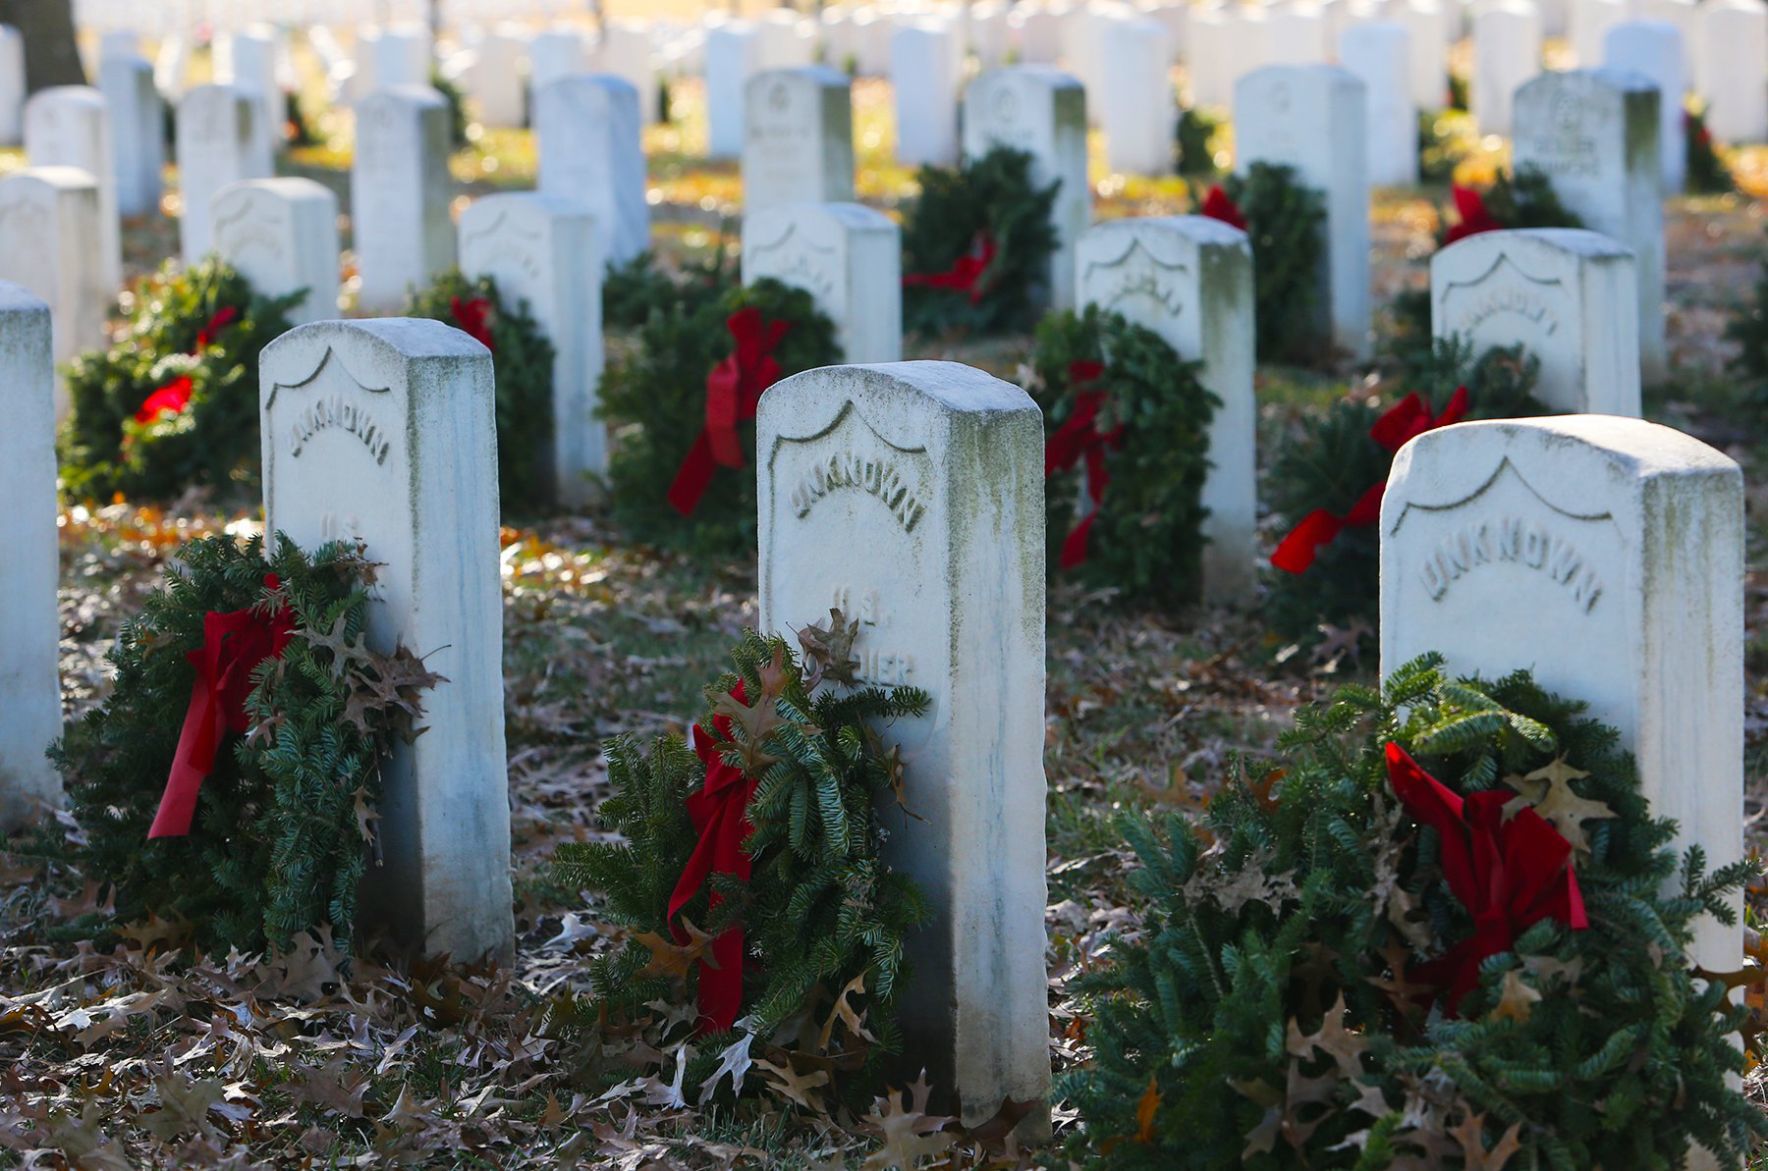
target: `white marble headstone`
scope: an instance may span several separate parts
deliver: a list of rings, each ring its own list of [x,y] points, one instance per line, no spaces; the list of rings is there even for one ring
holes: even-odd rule
[[[119,214],[132,217],[158,214],[163,187],[165,156],[165,110],[154,83],[153,67],[144,57],[111,55],[102,60],[100,86],[109,115]]]
[[[646,197],[646,165],[642,148],[639,106],[642,96],[629,82],[608,74],[577,74],[537,88],[534,93],[534,123],[539,156],[538,191],[583,204],[593,216],[600,256],[608,267],[624,265],[650,246],[650,212]]]
[[[1051,214],[1058,244],[1051,258],[1049,283],[1045,293],[1054,309],[1072,306],[1075,274],[1075,242],[1092,220],[1092,192],[1087,172],[1085,91],[1074,77],[1052,67],[1036,65],[1006,67],[984,72],[971,83],[965,94],[963,113],[963,150],[965,158],[973,161],[1002,146],[1032,154],[1031,181],[1040,186],[1059,183]]]
[[[0,428],[0,481],[5,484],[6,507],[0,510],[0,547],[8,551],[0,566],[0,706],[0,833],[16,830],[62,804],[62,781],[44,753],[62,731],[59,686],[59,554],[57,522],[54,384],[49,306],[18,285],[0,281],[0,387],[4,387],[7,425]]]
[[[518,128],[523,125],[526,108],[525,86],[520,66],[528,51],[526,40],[519,27],[499,26],[484,36],[477,46],[476,56],[467,74],[469,93],[476,104],[480,121],[486,126],[496,128]]]
[[[1630,250],[1606,236],[1582,229],[1533,229],[1482,232],[1438,251],[1431,260],[1432,324],[1434,337],[1465,336],[1478,354],[1493,346],[1521,345],[1542,364],[1535,396],[1552,409],[1564,412],[1637,416],[1641,413],[1634,260]]]
[[[340,255],[337,198],[327,186],[306,178],[246,180],[222,189],[214,199],[212,210],[214,252],[243,275],[258,295],[279,297],[305,290],[306,296],[287,313],[291,326],[338,317]]]
[[[1384,675],[1425,651],[1441,651],[1453,673],[1497,678],[1519,668],[1531,669],[1540,685],[1590,705],[1590,715],[1615,727],[1634,756],[1652,813],[1678,822],[1677,849],[1700,843],[1714,869],[1742,857],[1743,487],[1739,467],[1724,455],[1675,430],[1635,419],[1580,414],[1542,419],[1467,423],[1427,432],[1399,451],[1381,509],[1381,662]],[[1733,971],[1742,953],[1741,929],[1703,918],[1697,925],[1694,960],[1711,971]]]
[[[1317,305],[1322,329],[1333,345],[1358,358],[1370,350],[1371,304],[1370,245],[1370,183],[1365,140],[1367,89],[1351,72],[1335,66],[1269,66],[1242,77],[1235,85],[1236,169],[1243,172],[1256,162],[1293,167],[1299,182],[1320,192],[1325,202],[1324,244]]]
[[[746,214],[742,231],[742,279],[745,286],[767,277],[810,292],[820,310],[833,320],[845,361],[852,363],[894,362],[901,358],[902,305],[900,228],[886,214],[856,203],[783,204]]]
[[[1409,36],[1407,48],[1409,89],[1415,108],[1435,112],[1448,104],[1448,57],[1451,17],[1448,6],[1454,6],[1454,19],[1458,21],[1460,9],[1459,0],[1389,0],[1384,11],[1384,19],[1399,23],[1407,29]]]
[[[1177,113],[1173,83],[1170,77],[1170,48],[1165,26],[1149,19],[1114,19],[1101,21],[1095,28],[1103,67],[1098,87],[1100,121],[1105,130],[1107,160],[1110,170],[1140,175],[1159,176],[1171,173],[1174,155],[1174,126]]]
[[[1616,239],[1634,252],[1639,300],[1639,330],[1642,376],[1648,384],[1663,378],[1667,370],[1664,327],[1665,253],[1662,200],[1658,92],[1648,79],[1636,73],[1600,70],[1544,74],[1524,86],[1517,94],[1518,133],[1512,146],[1515,166],[1539,168],[1548,175],[1557,196],[1585,227]]]
[[[23,126],[23,110],[26,98],[24,66],[24,46],[22,34],[13,26],[0,24],[0,146],[16,145],[22,142]]]
[[[649,30],[643,26],[627,23],[611,23],[605,28],[602,40],[596,47],[593,63],[595,72],[613,75],[622,79],[635,91],[637,97],[636,112],[642,127],[658,122],[659,108],[658,74],[655,50]]]
[[[103,95],[98,89],[85,86],[58,86],[40,90],[30,98],[25,110],[25,147],[31,167],[73,167],[90,174],[97,185],[99,208],[98,234],[87,244],[97,252],[100,278],[106,288],[114,292],[122,283],[121,238],[117,191],[117,177],[110,120]]]
[[[1510,135],[1517,122],[1512,109],[1516,90],[1541,70],[1543,37],[1540,8],[1531,0],[1491,0],[1473,11],[1474,72],[1471,81],[1472,114],[1481,134]]]
[[[1220,399],[1209,431],[1209,472],[1200,501],[1209,513],[1204,522],[1203,592],[1211,602],[1249,601],[1254,594],[1257,567],[1255,439],[1258,414],[1253,382],[1255,363],[1254,285],[1250,242],[1244,232],[1218,220],[1200,216],[1119,219],[1095,225],[1082,234],[1077,252],[1079,305],[1096,304],[1160,335],[1186,361],[1202,361],[1199,382]]]
[[[287,101],[277,77],[279,34],[274,28],[260,27],[223,37],[226,61],[217,63],[216,80],[232,86],[249,97],[254,105],[251,144],[252,160],[250,165],[255,174],[266,176],[274,173],[274,157],[285,146],[283,128],[287,118]]]
[[[745,148],[746,87],[750,79],[760,68],[760,45],[753,25],[733,21],[707,28],[704,47],[706,100],[708,120],[708,155],[713,158],[731,159],[742,156]]]
[[[1050,1087],[1044,942],[1045,864],[1043,741],[1045,584],[1043,433],[1041,413],[1021,389],[954,362],[910,362],[821,368],[782,380],[761,396],[757,423],[760,625],[788,637],[808,623],[826,623],[832,605],[860,622],[857,675],[869,686],[914,685],[931,694],[930,711],[879,730],[905,756],[908,806],[921,820],[892,818],[886,861],[916,881],[928,901],[932,919],[906,941],[914,976],[899,1001],[908,1052],[948,1103],[956,1095],[967,1125],[988,1120],[1006,1099],[1043,1101]]]
[[[1696,87],[1707,104],[1706,123],[1710,132],[1722,142],[1756,143],[1768,140],[1768,102],[1762,99],[1768,84],[1768,7],[1759,0],[1705,0],[1698,10],[1693,37]]]
[[[490,276],[505,304],[524,304],[555,348],[552,387],[553,440],[550,451],[543,453],[552,476],[555,502],[568,507],[581,507],[594,497],[593,476],[606,472],[607,448],[605,424],[595,417],[603,360],[601,301],[602,265],[593,216],[582,203],[540,193],[509,193],[483,197],[466,208],[459,227],[460,266],[468,277]],[[512,507],[539,502],[512,502]]]
[[[1604,37],[1604,68],[1635,71],[1650,79],[1659,91],[1659,151],[1662,162],[1663,190],[1668,195],[1682,192],[1686,169],[1686,145],[1683,99],[1688,86],[1684,62],[1683,36],[1675,24],[1657,20],[1624,21],[1609,28]],[[1768,105],[1768,88],[1764,88],[1764,105]]]
[[[425,694],[424,734],[396,747],[385,769],[379,834],[383,864],[364,873],[359,891],[365,919],[387,926],[400,942],[468,963],[488,954],[508,957],[513,942],[509,815],[501,659],[502,610],[493,370],[490,352],[463,332],[437,321],[396,319],[315,322],[284,334],[264,349],[259,367],[266,533],[285,535],[307,551],[331,540],[359,540],[380,568],[366,628],[369,646],[384,653],[401,643],[447,680]]]
[[[1418,182],[1418,109],[1411,97],[1408,61],[1411,35],[1405,24],[1370,21],[1347,26],[1339,37],[1339,63],[1363,82],[1366,90],[1366,120],[1370,181],[1373,186],[1408,187]]]
[[[194,266],[213,248],[211,212],[214,196],[227,185],[244,180],[270,177],[254,161],[252,146],[257,108],[249,96],[231,86],[209,85],[190,88],[178,104],[176,150],[182,210],[180,214],[181,255],[186,266]]]
[[[411,290],[422,287],[456,263],[455,229],[450,215],[449,114],[443,97],[428,87],[410,86],[377,90],[356,104],[356,146],[351,173],[351,203],[354,246],[361,280],[359,302],[366,311],[387,312],[402,309]]]
[[[850,202],[854,195],[854,161],[849,80],[844,75],[825,67],[762,71],[749,79],[744,90],[745,124],[742,169],[745,209],[753,210],[785,202]]]
[[[957,68],[950,29],[939,23],[898,25],[891,39],[891,80],[896,119],[896,159],[906,166],[952,166],[958,158],[957,99]]]
[[[97,187],[88,171],[67,167],[28,168],[0,180],[0,280],[19,284],[50,306],[53,323],[53,350],[56,364],[65,363],[86,350],[98,348],[105,342],[104,322],[113,294],[104,283],[93,241],[99,238],[100,205]],[[58,379],[56,409],[58,419],[68,407]]]
[[[536,33],[529,43],[528,49],[530,89],[537,90],[550,83],[577,73],[585,72],[587,68],[587,46],[580,31],[574,28],[561,26]]]

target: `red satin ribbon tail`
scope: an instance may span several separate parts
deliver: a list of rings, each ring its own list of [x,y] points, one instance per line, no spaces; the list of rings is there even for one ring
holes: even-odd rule
[[[744,954],[744,937],[740,928],[732,928],[718,937],[710,946],[716,969],[701,965],[697,999],[700,1016],[696,1027],[701,1036],[731,1030],[742,1008],[742,969]]]
[[[1317,509],[1310,513],[1285,536],[1271,556],[1270,561],[1274,567],[1285,572],[1299,575],[1312,566],[1320,548],[1334,540],[1343,529],[1343,521],[1325,509]]]
[[[1084,564],[1087,559],[1087,548],[1091,529],[1098,515],[1096,508],[1075,525],[1066,537],[1059,551],[1058,564],[1060,569],[1072,569]]]
[[[147,838],[188,836],[201,786],[213,766],[214,757],[225,734],[225,729],[210,680],[205,676],[200,663],[191,701],[186,713],[173,763],[161,801]]]
[[[719,362],[708,376],[706,384],[707,396],[704,435],[712,461],[721,466],[741,468],[744,463],[737,427],[743,416],[741,409],[741,366],[737,355],[732,355]]]
[[[666,494],[667,502],[684,517],[691,516],[707,489],[718,465],[714,459],[710,440],[706,432],[702,431],[682,463]]]
[[[1386,484],[1382,481],[1371,486],[1356,503],[1344,519],[1346,525],[1359,526],[1372,526],[1379,522],[1381,504],[1384,496]]]

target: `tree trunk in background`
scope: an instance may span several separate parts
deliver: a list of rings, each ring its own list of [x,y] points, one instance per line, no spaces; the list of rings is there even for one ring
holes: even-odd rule
[[[54,85],[84,85],[87,81],[77,50],[71,0],[0,0],[0,24],[12,25],[20,30],[23,36],[27,92],[33,92]]]

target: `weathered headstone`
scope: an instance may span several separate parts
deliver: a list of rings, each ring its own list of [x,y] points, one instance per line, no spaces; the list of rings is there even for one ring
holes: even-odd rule
[[[787,202],[849,202],[854,196],[854,161],[849,80],[844,75],[825,67],[762,71],[749,79],[744,90],[745,122],[742,170],[745,210],[753,210]]]
[[[1257,574],[1255,433],[1258,415],[1253,383],[1255,363],[1254,287],[1250,241],[1244,232],[1218,220],[1200,216],[1119,219],[1092,226],[1081,236],[1077,252],[1079,305],[1097,304],[1159,334],[1185,361],[1201,361],[1200,383],[1220,400],[1209,431],[1210,468],[1201,499],[1209,513],[1204,522],[1203,590],[1205,598],[1218,603],[1252,598]]]
[[[1603,60],[1603,42],[1608,29],[1629,19],[1630,0],[1571,0],[1569,8],[1569,35],[1574,56],[1579,67],[1592,68],[1600,66]]]
[[[1407,45],[1409,90],[1416,109],[1431,111],[1443,109],[1448,103],[1448,56],[1450,15],[1444,5],[1453,4],[1459,14],[1458,0],[1389,0],[1383,18],[1402,24],[1410,34]]]
[[[1363,81],[1366,92],[1366,120],[1370,182],[1377,186],[1412,186],[1418,180],[1418,113],[1411,98],[1408,60],[1410,35],[1404,24],[1368,21],[1347,26],[1339,38],[1339,59],[1342,66]]]
[[[429,86],[434,65],[434,49],[428,30],[419,25],[403,25],[380,30],[369,40],[372,59],[372,85],[376,90],[404,86]]]
[[[642,26],[626,23],[610,23],[604,30],[602,39],[594,55],[595,72],[618,76],[631,85],[638,96],[638,115],[641,126],[655,124],[659,117],[657,66],[650,30]]]
[[[1534,229],[1486,232],[1470,236],[1437,252],[1431,260],[1432,327],[1435,337],[1465,336],[1478,354],[1493,346],[1521,345],[1542,363],[1535,396],[1553,409],[1566,412],[1637,416],[1641,413],[1636,281],[1632,251],[1604,235],[1581,229]]]
[[[891,39],[891,79],[896,118],[896,159],[904,165],[952,166],[958,158],[957,81],[951,31],[942,25],[910,23],[897,26]]]
[[[400,309],[412,288],[421,287],[454,265],[456,240],[450,213],[449,130],[447,105],[441,95],[426,87],[410,86],[375,91],[356,105],[356,146],[351,173],[351,202],[354,246],[361,280],[359,302],[363,308],[377,313]]]
[[[526,106],[525,89],[520,67],[529,47],[518,26],[499,26],[484,36],[477,48],[476,56],[467,75],[469,91],[477,106],[480,120],[485,126],[497,128],[516,128],[523,125]]]
[[[887,215],[856,203],[780,204],[745,215],[742,232],[742,280],[745,285],[770,277],[812,293],[818,308],[834,321],[841,350],[849,363],[893,362],[900,359],[902,330],[900,229]]]
[[[760,47],[753,25],[733,21],[707,28],[704,47],[705,85],[708,125],[708,155],[713,158],[739,158],[745,151],[746,86],[759,67]]]
[[[218,62],[217,81],[231,85],[250,99],[254,106],[251,141],[251,168],[256,175],[268,176],[274,172],[274,157],[284,147],[282,129],[287,119],[287,100],[277,79],[278,33],[272,28],[261,27],[231,34],[221,42],[226,47],[225,62]]]
[[[46,167],[25,169],[0,180],[0,280],[19,284],[50,306],[53,324],[53,353],[58,365],[103,344],[105,315],[114,293],[104,282],[93,241],[100,238],[100,206],[97,186],[89,172],[69,167]],[[58,419],[68,407],[58,382],[56,410]]]
[[[37,91],[28,102],[25,111],[25,147],[31,167],[73,167],[90,174],[96,183],[99,203],[98,233],[86,245],[96,251],[99,277],[105,288],[114,291],[122,284],[122,256],[116,168],[109,115],[101,91],[87,86],[57,86]]]
[[[1683,96],[1688,87],[1684,65],[1683,36],[1676,26],[1666,21],[1642,20],[1617,23],[1606,31],[1603,67],[1618,70],[1631,70],[1648,78],[1659,90],[1659,152],[1662,163],[1663,191],[1667,194],[1680,193],[1684,185],[1686,166]]]
[[[528,44],[530,89],[536,91],[557,80],[587,71],[587,47],[581,33],[574,28],[560,27],[537,33]]]
[[[1101,122],[1105,130],[1107,161],[1111,170],[1153,176],[1171,173],[1174,149],[1173,128],[1177,113],[1170,71],[1170,49],[1165,27],[1156,21],[1144,19],[1102,20],[1096,27],[1103,73],[1098,89]]]
[[[23,110],[26,98],[23,37],[19,30],[9,25],[0,24],[0,147],[22,143],[23,125]]]
[[[1540,9],[1530,0],[1489,0],[1473,12],[1474,69],[1471,94],[1473,118],[1480,134],[1511,135],[1514,123],[1513,102],[1517,89],[1541,70],[1543,39]]]
[[[363,874],[360,895],[365,918],[388,927],[399,942],[466,962],[511,952],[513,930],[509,861],[510,839],[501,660],[502,612],[493,370],[490,353],[460,330],[429,319],[315,322],[284,334],[264,349],[260,364],[260,400],[266,533],[285,535],[308,551],[332,540],[358,540],[380,566],[365,633],[370,647],[383,653],[402,643],[446,680],[425,695],[424,734],[396,747],[384,770],[379,837],[382,864]]]
[[[628,81],[606,74],[577,74],[534,90],[534,123],[539,155],[538,191],[584,204],[593,216],[601,257],[609,267],[624,265],[650,246],[650,212],[646,197],[646,168],[642,149],[639,107],[641,96]]]
[[[1330,50],[1329,30],[1324,14],[1318,6],[1306,2],[1279,6],[1274,5],[1267,9],[1265,35],[1266,51],[1260,65],[1305,65],[1326,63]]]
[[[1443,652],[1450,670],[1493,678],[1527,667],[1544,687],[1590,704],[1590,715],[1616,727],[1634,757],[1653,815],[1678,822],[1677,851],[1698,842],[1714,869],[1742,858],[1743,490],[1740,470],[1730,459],[1676,430],[1635,419],[1580,415],[1541,419],[1468,423],[1425,433],[1400,451],[1389,477],[1381,511],[1381,659],[1384,674],[1427,650]],[[1702,918],[1696,929],[1693,960],[1711,971],[1732,971],[1742,953],[1741,928]]]
[[[330,188],[306,178],[246,180],[222,189],[215,197],[211,213],[214,252],[243,275],[260,296],[279,297],[306,290],[306,297],[287,312],[291,326],[338,317],[339,263],[338,202]]]
[[[1230,66],[1236,59],[1230,50],[1235,36],[1236,14],[1218,5],[1209,4],[1195,8],[1188,22],[1189,57],[1186,63],[1190,93],[1189,104],[1194,107],[1213,107],[1226,105],[1231,101],[1232,81]]]
[[[866,686],[912,685],[930,693],[930,711],[879,731],[904,754],[911,819],[892,824],[886,859],[921,886],[931,920],[907,939],[914,974],[900,1001],[907,1053],[968,1125],[991,1119],[1005,1100],[1043,1102],[1050,1089],[1044,950],[1045,859],[1043,743],[1045,575],[1042,418],[1023,390],[968,367],[942,361],[815,369],[778,382],[761,397],[757,420],[760,627],[783,634],[827,620],[831,606],[860,622],[856,674]]]
[[[0,464],[6,484],[6,507],[0,510],[0,546],[8,550],[0,566],[0,706],[0,833],[19,829],[62,803],[62,783],[44,753],[62,731],[59,680],[58,558],[54,386],[50,307],[21,286],[0,281],[0,385],[5,388],[7,424],[0,428]]]
[[[152,66],[143,56],[110,56],[102,59],[100,85],[109,115],[119,214],[132,217],[157,214],[162,193],[165,158],[165,110],[155,85]]]
[[[1244,172],[1254,161],[1291,166],[1302,184],[1320,191],[1325,201],[1321,274],[1316,309],[1320,333],[1355,358],[1369,353],[1371,316],[1370,238],[1370,192],[1366,142],[1366,87],[1351,73],[1335,66],[1270,66],[1242,77],[1235,86],[1236,168]]]
[[[1768,102],[1762,99],[1768,81],[1768,7],[1759,0],[1706,0],[1697,13],[1694,43],[1697,88],[1707,104],[1706,121],[1709,131],[1722,142],[1755,143],[1768,140]]]
[[[1040,187],[1059,183],[1051,215],[1057,234],[1057,247],[1051,257],[1049,282],[1045,294],[1053,308],[1064,308],[1073,304],[1075,242],[1092,220],[1091,188],[1087,172],[1085,91],[1073,77],[1049,66],[1013,66],[984,72],[971,83],[963,99],[963,156],[974,161],[996,147],[1006,147],[1032,154],[1031,181]]]
[[[176,154],[182,210],[180,214],[181,255],[186,266],[196,265],[212,248],[212,222],[210,218],[214,196],[227,185],[245,180],[270,177],[258,167],[252,151],[256,106],[247,95],[231,86],[207,85],[188,89],[177,108]]]
[[[817,25],[790,7],[776,7],[764,14],[756,25],[759,54],[758,68],[766,70],[808,67],[817,62]]]
[[[552,386],[553,439],[550,450],[541,454],[550,470],[556,502],[574,508],[592,500],[594,485],[589,477],[606,472],[606,426],[594,417],[603,365],[601,302],[602,265],[592,213],[582,203],[538,193],[510,193],[484,197],[471,204],[462,216],[459,232],[461,269],[470,277],[490,276],[506,304],[524,304],[555,349]]]
[[[1647,78],[1635,73],[1598,70],[1543,74],[1517,92],[1518,131],[1512,147],[1516,167],[1532,166],[1546,172],[1558,197],[1587,227],[1619,241],[1634,252],[1639,300],[1639,335],[1642,375],[1647,384],[1659,380],[1666,372],[1664,317],[1665,262],[1657,90]]]

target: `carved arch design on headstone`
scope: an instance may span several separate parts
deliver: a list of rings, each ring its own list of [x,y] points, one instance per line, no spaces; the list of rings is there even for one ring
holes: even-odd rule
[[[1543,292],[1550,290],[1557,295],[1564,296],[1566,290],[1562,278],[1537,276],[1529,272],[1508,252],[1500,252],[1481,274],[1471,278],[1446,282],[1443,287],[1442,298],[1446,309],[1451,297],[1459,290],[1471,291],[1484,284],[1503,270],[1507,270],[1523,282]],[[1514,312],[1543,326],[1543,336],[1552,336],[1559,327],[1559,320],[1550,314],[1545,304],[1538,305],[1533,313],[1528,312],[1525,307],[1513,301],[1493,305],[1470,324],[1477,325],[1501,312]]]
[[[1108,297],[1097,299],[1104,309],[1112,309],[1134,294],[1146,294],[1172,315],[1177,316],[1184,307],[1180,277],[1189,278],[1191,267],[1178,259],[1168,259],[1157,255],[1141,234],[1127,234],[1127,242],[1114,258],[1089,261],[1082,276],[1082,288],[1091,288],[1096,273],[1120,269],[1126,274]],[[1138,255],[1146,261],[1140,268],[1132,267]]]
[[[786,218],[772,239],[755,241],[748,249],[755,262],[756,276],[771,277],[806,288],[827,307],[836,292],[835,274],[839,261],[839,250],[834,243],[815,241],[809,231],[800,231],[800,220]],[[783,257],[783,262],[765,263],[762,258],[770,256]]]

